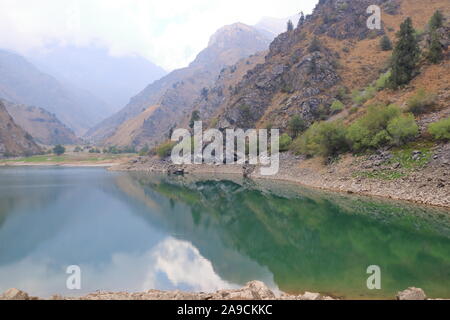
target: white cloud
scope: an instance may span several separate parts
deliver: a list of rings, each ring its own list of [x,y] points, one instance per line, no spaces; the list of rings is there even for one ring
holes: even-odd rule
[[[0,266],[0,294],[10,288],[18,288],[27,292],[32,295],[43,297],[49,297],[54,294],[59,294],[69,296],[78,296],[91,293],[98,290],[109,291],[143,292],[152,289],[167,289],[167,286],[177,288],[185,288],[189,291],[196,292],[211,292],[221,289],[234,289],[240,286],[224,280],[214,271],[212,263],[201,255],[199,251],[192,244],[172,238],[167,238],[150,250],[144,253],[114,253],[111,257],[111,261],[104,263],[94,262],[80,265],[81,271],[81,291],[68,291],[65,285],[68,276],[65,272],[67,266],[59,266],[58,261],[47,258],[29,257],[9,265]],[[168,279],[168,283],[164,282],[164,278]]]
[[[192,0],[188,1],[180,0],[60,0],[0,0],[0,47],[28,54],[34,50],[44,50],[49,43],[66,43],[80,45],[95,43],[108,47],[113,55],[139,54],[169,70],[187,65],[207,44],[210,36],[223,25],[239,22],[254,24],[264,16],[277,17],[288,17],[301,11],[310,12],[318,0],[283,0],[279,1],[267,0]]]

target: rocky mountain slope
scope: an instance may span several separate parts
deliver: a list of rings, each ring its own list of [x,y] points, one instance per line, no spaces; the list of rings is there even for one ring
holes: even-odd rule
[[[192,110],[194,102],[200,97],[208,95],[208,88],[213,84],[220,72],[224,67],[233,65],[238,61],[255,53],[266,49],[270,42],[269,38],[254,28],[241,23],[238,23],[221,28],[212,36],[208,45],[187,68],[176,70],[160,80],[150,85],[143,91],[135,97],[131,101],[125,108],[115,115],[104,121],[88,132],[87,137],[97,142],[108,145],[132,145],[139,146],[155,144],[165,137],[171,129],[179,123]]]
[[[74,132],[65,125],[53,114],[43,109],[38,107],[12,103],[1,99],[0,100],[5,106],[8,112],[14,120],[14,122],[30,134],[37,143],[50,146],[59,144],[66,145],[70,145],[80,143],[80,139],[75,136]]]
[[[38,145],[34,142],[32,136],[26,132],[14,122],[13,118],[9,114],[1,100],[0,103],[0,157],[5,157],[29,155],[37,154],[42,151]]]
[[[50,112],[55,113],[59,119],[79,134],[83,133],[90,127],[102,120],[108,112],[107,105],[88,92],[74,87],[68,87],[53,77],[40,71],[36,67],[21,56],[8,51],[0,50],[0,97],[16,103],[28,105],[35,105],[45,109]]]
[[[108,104],[109,108],[109,112],[105,116],[111,115],[128,103],[130,98],[140,92],[149,84],[165,76],[167,72],[149,61],[139,56],[113,56],[104,48],[93,46],[76,47],[72,46],[55,46],[46,48],[45,52],[36,52],[31,56],[27,57],[42,70],[60,80],[64,80],[78,87],[95,94],[95,96]]]
[[[361,90],[380,76],[387,68],[392,51],[382,51],[379,45],[381,36],[386,34],[393,42],[400,23],[408,16],[412,17],[417,29],[424,30],[429,19],[435,11],[450,12],[447,1],[436,0],[425,3],[415,0],[365,1],[324,0],[319,2],[313,14],[307,17],[304,25],[279,35],[272,43],[269,51],[263,62],[247,70],[244,76],[235,76],[233,90],[224,94],[220,99],[208,97],[197,103],[196,109],[200,111],[201,120],[208,121],[218,128],[237,127],[243,128],[272,127],[287,131],[289,120],[298,115],[309,124],[317,120],[332,118],[331,104],[337,99],[341,100],[350,108],[353,102],[348,97],[353,90]],[[365,24],[368,16],[365,9],[374,4],[382,7],[382,30],[369,30]],[[423,73],[415,81],[420,81],[422,76],[430,80],[430,75],[445,74],[445,68],[441,67],[426,66]],[[406,94],[393,94],[391,101],[402,105],[413,92],[414,87]],[[446,82],[441,79],[434,90],[444,94]],[[223,85],[220,78],[210,92],[222,91]],[[385,91],[377,94],[379,100],[388,100]],[[344,118],[348,114],[348,110],[338,116]],[[425,88],[428,81],[422,81]],[[365,110],[363,105],[359,111]]]

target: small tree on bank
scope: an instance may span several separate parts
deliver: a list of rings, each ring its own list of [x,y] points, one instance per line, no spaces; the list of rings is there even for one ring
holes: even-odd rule
[[[414,77],[416,73],[416,68],[420,54],[420,50],[413,26],[411,18],[407,18],[400,26],[400,30],[397,35],[398,39],[392,57],[392,72],[390,80],[390,88],[396,89],[400,86],[408,84]]]
[[[63,155],[65,153],[66,149],[61,145],[56,145],[53,149],[53,153],[58,156]]]

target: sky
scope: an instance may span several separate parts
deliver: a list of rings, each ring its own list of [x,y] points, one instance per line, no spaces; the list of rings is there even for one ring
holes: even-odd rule
[[[263,17],[285,18],[301,12],[310,13],[318,1],[312,0],[141,0],[0,0],[0,48],[14,51],[24,55],[32,55],[35,50],[45,51],[53,45],[73,45],[80,46],[95,45],[108,48],[111,55],[117,56],[126,55],[140,55],[169,71],[185,66],[194,59],[197,54],[207,46],[209,38],[220,27],[237,22],[254,25]]]

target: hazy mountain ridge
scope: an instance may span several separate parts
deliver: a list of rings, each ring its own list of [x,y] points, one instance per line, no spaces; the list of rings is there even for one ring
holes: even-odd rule
[[[165,137],[172,127],[179,123],[192,110],[194,102],[201,96],[202,91],[207,90],[214,82],[222,69],[226,66],[232,65],[241,59],[266,49],[271,40],[254,28],[241,23],[237,23],[221,28],[212,36],[208,47],[198,54],[197,58],[186,68],[176,70],[160,80],[150,85],[142,92],[131,100],[130,104],[118,113],[88,132],[87,136],[95,141],[99,141],[105,144],[114,145],[134,145],[141,146],[146,144],[153,145]]]
[[[85,132],[88,128],[104,118],[108,111],[106,105],[88,92],[77,88],[65,86],[55,78],[42,72],[20,55],[8,51],[0,50],[0,97],[13,102],[21,104],[38,106],[57,115],[59,119],[74,130],[79,134]]]
[[[110,116],[128,103],[131,97],[137,94],[141,91],[149,84],[165,76],[167,72],[158,66],[139,56],[114,56],[105,48],[90,45],[81,47],[69,46],[50,46],[43,52],[38,52],[29,57],[39,68],[57,78],[58,80],[70,83],[77,87],[90,92],[103,101],[108,105],[108,112],[103,117]]]
[[[74,132],[65,125],[53,114],[43,109],[38,107],[12,103],[5,100],[0,99],[3,103],[16,124],[29,133],[34,139],[34,141],[41,144],[50,146],[59,144],[66,145],[71,145],[81,143],[80,139],[75,136]]]

